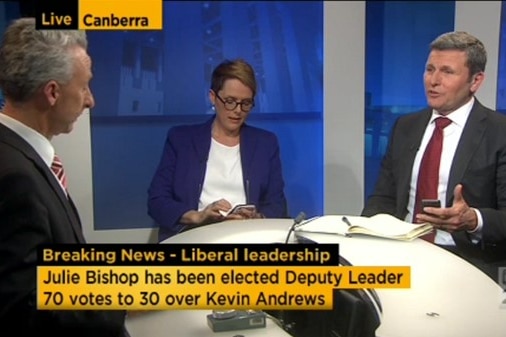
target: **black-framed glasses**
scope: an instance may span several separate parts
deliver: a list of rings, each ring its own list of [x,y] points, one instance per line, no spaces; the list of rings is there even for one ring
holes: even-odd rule
[[[241,109],[243,112],[247,112],[251,111],[255,104],[253,99],[249,100],[245,100],[238,102],[235,99],[231,98],[224,99],[222,98],[215,92],[215,96],[222,102],[226,110],[231,111],[235,110],[238,105],[240,105]]]

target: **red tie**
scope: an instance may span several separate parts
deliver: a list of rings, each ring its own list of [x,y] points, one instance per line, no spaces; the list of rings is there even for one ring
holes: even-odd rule
[[[65,190],[67,189],[67,182],[64,170],[61,162],[58,156],[56,154],[51,165],[51,168],[54,173]]]
[[[413,222],[416,222],[416,214],[421,213],[422,212],[421,201],[424,199],[438,199],[439,170],[443,139],[443,129],[451,123],[450,119],[442,117],[435,118],[435,128],[421,161],[418,178],[417,185],[415,206],[413,214]],[[426,235],[421,238],[434,243],[434,240],[436,231],[434,230]]]

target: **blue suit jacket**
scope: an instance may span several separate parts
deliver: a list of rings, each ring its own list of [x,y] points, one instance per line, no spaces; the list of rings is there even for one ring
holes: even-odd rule
[[[184,227],[179,222],[182,215],[190,210],[197,210],[199,199],[203,186],[211,140],[211,128],[214,117],[204,124],[194,125],[178,126],[169,130],[161,160],[155,173],[148,191],[148,213],[156,221],[160,228],[159,235],[159,242],[179,232]],[[258,211],[268,218],[281,218],[287,216],[286,201],[284,193],[284,184],[277,138],[273,133],[243,124],[241,130],[240,139],[240,147],[244,186],[247,202],[256,205]]]

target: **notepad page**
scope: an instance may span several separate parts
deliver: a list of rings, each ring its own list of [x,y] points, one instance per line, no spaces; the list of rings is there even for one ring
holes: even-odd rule
[[[367,217],[346,215],[326,215],[307,222],[301,225],[297,230],[311,232],[336,234],[345,235],[350,227],[341,219],[345,216],[352,225],[352,227],[359,226],[384,236],[401,236],[406,234],[413,230],[418,229],[421,225],[409,223],[387,214],[378,214],[371,217]]]
[[[295,231],[301,231],[319,233],[323,233],[344,235],[347,233],[348,227],[346,223],[342,221],[342,215],[327,215],[314,218],[310,219],[302,223]]]
[[[401,236],[406,234],[421,227],[423,225],[410,223],[406,222],[388,214],[378,214],[371,217],[348,217],[349,222],[354,226],[359,226],[368,229],[368,230],[388,236]]]

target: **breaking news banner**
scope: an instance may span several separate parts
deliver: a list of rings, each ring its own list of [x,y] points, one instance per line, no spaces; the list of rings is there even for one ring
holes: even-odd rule
[[[161,30],[163,25],[162,14],[163,0],[63,0],[45,0],[36,2],[36,29],[69,29],[92,30]]]
[[[242,309],[246,310],[333,309],[333,289],[384,288],[409,288],[411,283],[410,266],[339,266],[339,244],[297,245],[269,244],[87,244],[83,245],[42,245],[38,249],[37,284],[37,307],[41,310],[76,310],[107,309],[146,310],[190,309]]]

